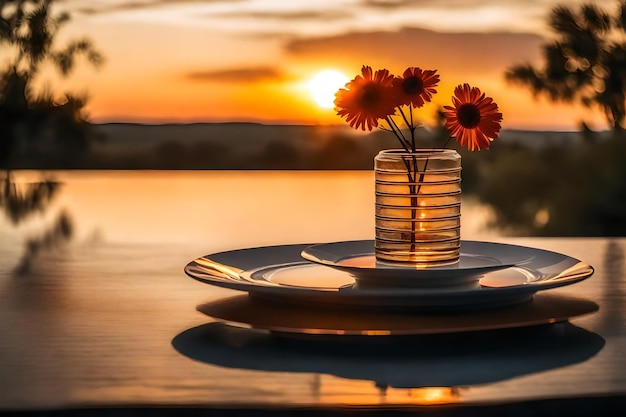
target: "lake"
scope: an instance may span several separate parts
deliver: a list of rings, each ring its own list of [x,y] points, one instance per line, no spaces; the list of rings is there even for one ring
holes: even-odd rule
[[[28,238],[39,238],[53,225],[61,213],[65,213],[71,222],[73,232],[66,248],[88,245],[169,243],[173,246],[183,246],[202,253],[251,246],[336,240],[372,239],[374,235],[374,177],[372,171],[48,171],[13,171],[10,176],[20,192],[25,193],[30,184],[46,179],[58,181],[61,185],[49,203],[17,224],[13,224],[6,215],[0,218],[0,229],[3,237],[0,241],[0,254],[19,259]],[[462,239],[475,239],[493,235],[498,233],[489,228],[490,209],[470,199],[464,199],[462,207]]]

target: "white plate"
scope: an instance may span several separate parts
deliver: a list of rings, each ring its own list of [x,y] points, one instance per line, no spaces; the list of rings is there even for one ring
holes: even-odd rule
[[[532,303],[523,303],[498,310],[498,314],[488,311],[479,311],[460,314],[435,314],[398,311],[359,311],[341,310],[341,314],[337,314],[337,309],[299,305],[262,300],[242,295],[217,300],[197,306],[197,310],[217,320],[236,327],[250,328],[270,331],[288,336],[296,335],[327,336],[339,336],[343,339],[353,335],[356,341],[359,336],[374,337],[381,337],[471,332],[511,328],[526,327],[559,322],[597,311],[599,306],[591,301],[545,293],[536,295]]]
[[[399,288],[363,287],[357,284],[351,274],[319,264],[301,260],[300,252],[311,244],[297,244],[243,249],[212,254],[192,261],[185,268],[185,273],[196,280],[216,286],[245,291],[255,296],[297,303],[314,303],[354,308],[401,309],[411,309],[432,311],[471,310],[506,306],[531,299],[535,292],[572,284],[588,278],[594,271],[591,266],[573,258],[553,252],[512,245],[502,245],[512,252],[519,251],[527,255],[532,253],[523,267],[514,267],[487,273],[479,281],[467,286],[432,288]]]
[[[340,270],[351,273],[360,284],[399,287],[426,287],[460,285],[476,281],[487,272],[508,268],[517,265],[524,264],[536,254],[536,250],[529,250],[494,243],[470,241],[462,241],[459,262],[452,265],[424,268],[414,266],[377,261],[374,252],[374,240],[362,240],[358,241],[346,241],[320,244],[310,246],[304,249],[301,254],[304,259],[331,267]]]

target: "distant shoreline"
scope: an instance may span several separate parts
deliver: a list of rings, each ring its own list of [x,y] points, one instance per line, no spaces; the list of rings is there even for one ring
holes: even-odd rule
[[[356,131],[346,125],[272,125],[253,122],[193,123],[176,123],[156,124],[116,122],[90,124],[92,139],[90,147],[71,161],[51,143],[31,149],[16,157],[10,165],[12,169],[60,170],[64,169],[109,170],[371,170],[374,156],[382,149],[398,148],[398,143],[394,136],[382,130],[367,132]],[[582,140],[579,132],[547,131],[502,130],[500,138],[493,144],[492,149],[520,146],[532,149],[540,149],[546,146],[569,146]],[[433,131],[425,131],[424,136],[418,139],[422,147],[435,148],[442,140],[436,140]],[[460,153],[468,152],[457,147]]]

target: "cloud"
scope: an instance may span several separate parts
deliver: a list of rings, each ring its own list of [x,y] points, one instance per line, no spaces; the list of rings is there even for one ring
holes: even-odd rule
[[[538,58],[543,38],[535,34],[499,32],[485,33],[445,33],[416,28],[404,28],[397,31],[389,31],[355,32],[326,37],[294,39],[285,45],[286,52],[293,57],[303,60],[334,62],[337,66],[357,63],[386,66],[420,66],[424,68],[438,68],[458,72],[480,72],[500,70],[516,63],[524,62]],[[393,71],[402,68],[388,68]]]
[[[91,15],[129,11],[148,9],[160,7],[200,3],[226,3],[240,2],[245,0],[152,0],[150,1],[129,1],[112,4],[110,3],[102,5],[98,7],[77,7],[75,11],[82,14]]]
[[[291,21],[296,20],[338,20],[351,17],[354,14],[347,11],[325,10],[298,10],[296,11],[239,11],[225,12],[217,14],[212,14],[211,17],[232,18],[245,18],[271,20],[287,20]]]
[[[470,1],[466,0],[361,0],[360,5],[367,7],[379,9],[418,9],[422,8],[455,9],[474,9],[478,7],[491,6],[502,6],[502,0],[474,0]],[[509,6],[516,6],[514,5],[529,7],[545,7],[546,0],[507,0],[506,5]]]
[[[264,81],[273,80],[280,81],[286,78],[285,74],[276,68],[270,67],[244,67],[240,68],[235,68],[206,71],[197,71],[188,73],[184,76],[189,80],[194,81],[217,82],[240,83],[254,83]]]
[[[361,5],[368,7],[384,9],[396,9],[409,8],[415,6],[421,6],[433,4],[433,0],[362,0]]]

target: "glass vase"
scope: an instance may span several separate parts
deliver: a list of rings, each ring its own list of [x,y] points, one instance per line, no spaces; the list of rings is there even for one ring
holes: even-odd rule
[[[376,196],[375,219],[375,253],[378,261],[397,263],[410,263],[420,267],[431,267],[458,263],[460,252],[461,165],[461,157],[455,150],[445,149],[419,149],[414,152],[393,149],[381,151],[375,158],[375,188]]]

